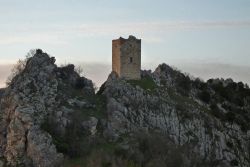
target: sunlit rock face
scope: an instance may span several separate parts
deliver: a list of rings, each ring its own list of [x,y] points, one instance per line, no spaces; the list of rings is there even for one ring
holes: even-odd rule
[[[41,50],[37,50],[34,56],[25,61],[26,65],[12,80],[9,86],[5,89],[4,96],[2,90],[0,91],[1,103],[1,117],[0,156],[6,159],[7,164],[11,166],[37,166],[48,167],[60,165],[63,159],[63,154],[58,153],[54,144],[53,144],[51,135],[47,132],[41,129],[42,124],[53,115],[57,115],[57,119],[59,126],[59,130],[63,132],[68,120],[65,117],[68,110],[66,109],[62,109],[61,103],[71,97],[63,96],[67,90],[63,90],[63,88],[73,88],[77,86],[89,94],[93,94],[94,91],[92,82],[78,75],[74,70],[74,66],[70,65],[60,68],[55,65],[55,58],[51,57],[47,54],[42,52]],[[57,114],[58,112],[62,114]]]
[[[104,158],[105,162],[110,160],[109,164],[122,166],[122,162],[127,165],[133,163],[139,166],[150,166],[159,167],[168,165],[185,167],[204,166],[226,167],[231,166],[249,166],[250,130],[250,88],[241,82],[237,83],[230,79],[212,79],[206,82],[190,77],[165,64],[159,65],[154,72],[148,71],[141,71],[141,79],[130,80],[121,78],[114,72],[110,74],[107,80],[96,94],[92,81],[80,76],[72,64],[61,67],[55,66],[55,59],[38,49],[35,54],[24,61],[24,65],[14,77],[7,88],[0,90],[0,165],[18,166],[45,167],[63,166],[62,162],[73,156],[83,156],[87,161],[88,155],[96,160]],[[86,153],[87,147],[89,152],[104,151],[103,156],[100,152],[96,155]],[[108,149],[118,148],[121,150],[103,151],[108,145]]]
[[[203,165],[226,166],[249,166],[249,123],[249,102],[250,92],[247,85],[244,89],[246,96],[242,97],[245,101],[243,105],[232,102],[231,95],[226,96],[217,92],[217,86],[220,85],[220,91],[241,89],[241,83],[236,84],[231,79],[225,80],[211,80],[205,83],[197,79],[192,81],[188,77],[165,64],[161,64],[152,74],[150,71],[142,71],[142,77],[141,81],[127,81],[119,79],[113,72],[109,77],[102,89],[103,93],[107,98],[107,109],[109,117],[108,125],[105,132],[113,141],[125,134],[137,131],[147,131],[145,132],[156,131],[165,134],[177,145],[189,148],[186,155],[190,161],[186,162],[185,166],[192,166],[191,161],[192,157],[196,157],[196,163],[203,163]],[[210,98],[205,98],[203,91],[208,93]],[[232,115],[240,120],[233,120]],[[232,85],[237,86],[231,89]],[[230,110],[234,108],[234,113]],[[240,113],[244,113],[245,117]]]

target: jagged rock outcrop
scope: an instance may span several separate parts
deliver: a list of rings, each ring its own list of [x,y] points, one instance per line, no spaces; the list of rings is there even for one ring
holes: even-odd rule
[[[111,73],[96,95],[95,94],[92,81],[80,76],[75,70],[74,64],[58,68],[55,64],[55,59],[38,49],[35,55],[24,61],[24,68],[20,70],[6,89],[0,91],[0,166],[6,164],[12,167],[21,166],[44,167],[63,166],[62,161],[68,158],[83,156],[86,161],[94,166],[106,165],[111,166],[142,166],[151,167],[174,166],[178,167],[213,166],[217,167],[238,166],[243,167],[250,166],[250,88],[241,82],[236,83],[231,79],[212,79],[205,82],[188,76],[165,64],[159,65],[154,72],[148,71],[141,71],[141,80],[125,80],[117,77],[116,73]],[[91,156],[92,160],[87,161],[87,156]]]
[[[191,81],[189,77],[173,69],[165,64],[161,64],[152,74],[149,70],[142,72],[142,81],[127,81],[117,78],[116,74],[112,73],[106,82],[102,87],[103,94],[107,97],[108,125],[105,134],[114,140],[125,134],[138,131],[157,131],[168,136],[176,145],[188,147],[187,159],[191,160],[191,158],[197,156],[196,162],[186,161],[184,166],[198,166],[199,163],[205,166],[238,166],[245,167],[250,165],[249,157],[250,155],[249,149],[250,129],[242,129],[242,125],[234,121],[228,121],[226,117],[230,116],[229,110],[223,108],[219,109],[222,103],[230,103],[225,99],[216,100],[217,94],[209,82],[208,84],[198,81],[199,86],[206,84],[206,88],[200,89],[196,87],[198,82]],[[213,107],[196,96],[201,91],[205,91],[202,89],[206,89],[211,95],[214,94],[214,98],[212,103],[216,102],[215,106],[219,106],[215,112]],[[240,107],[235,107],[244,111],[246,115],[249,115],[249,102]],[[216,115],[223,112],[222,118]],[[242,117],[242,122],[249,119]],[[249,89],[244,90],[249,93]],[[241,98],[247,99],[247,96]]]
[[[41,128],[46,121],[55,115],[57,115],[58,122],[54,125],[63,131],[70,119],[67,115],[70,110],[63,106],[62,104],[70,98],[66,92],[75,87],[80,91],[84,92],[87,94],[94,94],[93,85],[91,81],[79,76],[74,70],[74,66],[70,65],[65,67],[59,68],[55,65],[55,58],[51,57],[40,50],[37,50],[36,54],[32,57],[27,59],[26,62],[25,68],[18,73],[12,80],[8,88],[6,88],[5,93],[1,100],[1,111],[0,148],[0,156],[5,158],[9,166],[25,166],[46,167],[59,166],[63,159],[63,155],[57,151],[50,134]],[[61,127],[58,125],[64,125]]]

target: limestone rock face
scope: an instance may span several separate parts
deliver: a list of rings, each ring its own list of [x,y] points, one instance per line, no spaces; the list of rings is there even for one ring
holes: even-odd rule
[[[67,126],[67,117],[69,110],[63,108],[61,104],[70,97],[64,96],[65,92],[64,87],[74,87],[78,86],[79,90],[85,90],[89,93],[94,94],[94,91],[92,82],[78,75],[74,70],[73,64],[63,68],[59,68],[54,64],[56,59],[38,50],[33,57],[27,59],[25,67],[19,74],[15,76],[9,86],[5,90],[4,96],[1,99],[0,108],[0,126],[0,156],[6,159],[8,165],[13,166],[20,166],[51,167],[59,165],[63,159],[63,154],[57,152],[56,148],[53,143],[51,135],[42,129],[41,130],[42,124],[51,117],[56,118],[58,124],[62,125],[62,127],[58,126],[61,131]],[[53,116],[57,114],[57,118]]]
[[[35,127],[31,129],[30,130],[27,136],[27,144],[28,142],[27,151],[27,156],[31,158],[33,161],[33,165],[36,166],[59,166],[62,162],[61,163],[63,156],[62,154],[58,154],[56,149],[52,142],[52,140],[51,136],[47,133],[42,132],[39,128],[35,128]]]
[[[163,64],[157,68],[155,72],[143,71],[142,80],[136,84],[132,81],[127,81],[120,79],[113,73],[111,74],[103,87],[103,93],[107,98],[107,104],[108,118],[107,127],[104,133],[112,140],[116,140],[122,135],[133,132],[140,131],[157,131],[168,136],[176,145],[185,146],[189,148],[187,159],[192,159],[197,153],[200,157],[199,161],[205,164],[214,164],[214,166],[250,166],[249,158],[250,154],[248,147],[250,138],[249,134],[249,130],[245,131],[241,129],[240,125],[234,122],[229,122],[224,118],[220,119],[212,114],[212,109],[205,103],[195,96],[199,89],[193,88],[184,95],[181,94],[183,90],[178,91],[178,87],[180,87],[182,82],[179,82],[180,78],[185,79],[184,75]],[[155,88],[150,87],[144,88],[151,81],[146,78],[153,78]],[[248,103],[245,107],[246,111],[250,108]],[[184,166],[193,166],[187,162]],[[228,111],[222,111],[226,113]]]
[[[19,71],[7,88],[0,90],[0,167],[7,165],[11,167],[25,166],[30,167],[52,167],[63,166],[62,162],[69,151],[73,155],[86,155],[86,150],[99,147],[122,148],[122,150],[113,150],[114,153],[126,155],[130,162],[132,156],[136,156],[136,163],[141,164],[147,161],[149,152],[145,153],[146,146],[153,149],[146,149],[158,155],[146,165],[152,166],[159,161],[158,166],[167,166],[158,159],[162,157],[169,162],[177,155],[181,158],[183,167],[206,166],[224,167],[233,166],[245,167],[250,166],[250,88],[241,82],[237,83],[230,79],[214,79],[204,82],[197,79],[193,79],[165,64],[159,65],[154,72],[148,71],[141,71],[141,80],[125,80],[118,77],[116,73],[112,72],[97,94],[95,94],[92,81],[80,76],[75,70],[74,64],[63,67],[56,67],[54,58],[38,49],[36,54],[25,61],[25,68]],[[149,136],[156,134],[156,141],[148,143],[136,134],[143,134]],[[109,159],[115,159],[114,154]],[[120,162],[121,157],[117,157]]]

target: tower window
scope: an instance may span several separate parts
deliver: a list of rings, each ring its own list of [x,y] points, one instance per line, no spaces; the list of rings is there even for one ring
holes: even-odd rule
[[[130,63],[132,63],[133,62],[133,58],[131,56],[130,58]]]

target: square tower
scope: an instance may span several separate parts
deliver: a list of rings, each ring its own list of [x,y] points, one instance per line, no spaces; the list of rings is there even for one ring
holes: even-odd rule
[[[127,79],[133,79],[137,80],[141,78],[141,39],[137,39],[133,36],[129,36],[129,38],[125,39],[121,37],[118,39],[112,41],[112,71],[116,72],[117,73],[119,77]]]

